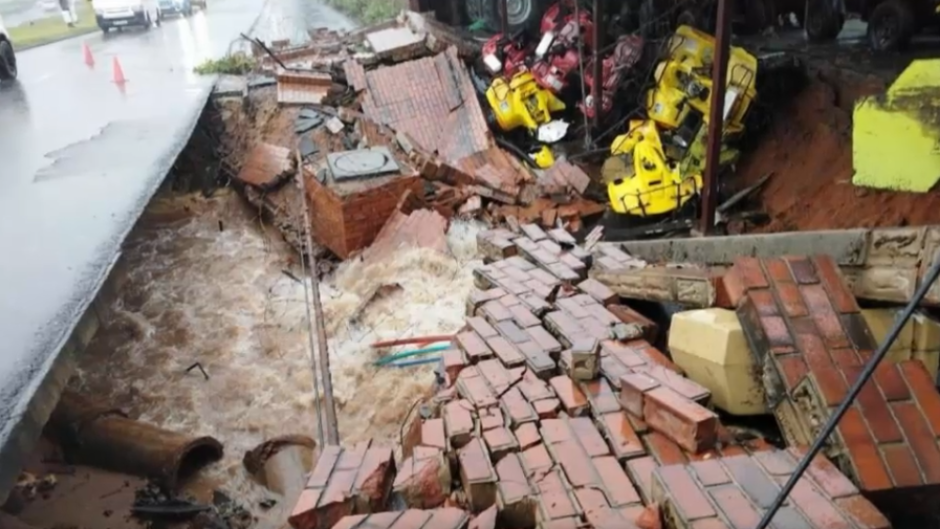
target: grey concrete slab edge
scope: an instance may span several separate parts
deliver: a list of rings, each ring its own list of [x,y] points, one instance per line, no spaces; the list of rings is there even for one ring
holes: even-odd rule
[[[865,263],[870,230],[863,229],[819,231],[714,237],[599,243],[616,245],[633,256],[651,263],[690,263],[710,265],[731,265],[736,257],[744,256],[761,257],[773,257],[785,255],[803,255],[830,254],[841,266],[859,266]]]
[[[120,261],[122,245],[187,144],[212,93],[212,87],[219,81],[216,75],[212,85],[201,94],[200,103],[172,136],[178,140],[170,145],[152,166],[153,170],[143,194],[137,200],[124,220],[124,228],[120,235],[101,244],[109,251],[103,251],[98,255],[111,255],[110,259],[101,261],[98,270],[92,270],[82,283],[88,287],[83,294],[61,309],[53,321],[62,323],[57,336],[47,341],[44,361],[17,396],[18,401],[11,406],[14,410],[8,423],[0,426],[0,506],[5,502],[17,479],[27,456],[32,452],[75,367],[75,355],[86,347],[97,329],[101,315],[111,300],[111,295],[98,296],[108,279]],[[246,32],[250,35],[260,18],[260,13]],[[106,289],[106,294],[113,294],[113,289]]]

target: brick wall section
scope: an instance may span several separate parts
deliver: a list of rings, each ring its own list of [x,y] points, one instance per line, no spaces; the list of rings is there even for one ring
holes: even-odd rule
[[[764,379],[770,406],[791,445],[807,445],[832,410],[843,400],[876,346],[855,300],[831,257],[822,256],[813,258],[739,259],[725,279],[752,351],[765,373]],[[897,364],[883,363],[831,435],[827,451],[854,482],[883,508],[891,509],[896,494],[877,494],[900,488],[933,496],[930,507],[936,509],[940,480],[940,396],[922,363],[910,359]],[[904,510],[911,510],[905,501]]]
[[[409,509],[404,511],[386,512],[368,515],[349,516],[340,520],[332,529],[360,529],[364,528],[375,529],[467,529],[470,523],[470,516],[465,511],[454,508],[443,508],[434,510],[425,510]]]
[[[408,216],[395,209],[376,237],[363,253],[362,257],[365,262],[379,262],[397,249],[406,247],[431,249],[448,256],[449,252],[446,237],[448,222],[445,218],[435,211],[423,209],[414,211]],[[350,230],[351,234],[357,230]]]
[[[382,511],[387,507],[388,495],[395,473],[395,463],[391,448],[374,446],[369,442],[363,442],[350,449],[333,446],[325,447],[289,519],[290,525],[295,529],[327,529],[333,527],[343,516]]]
[[[755,526],[763,513],[772,503],[781,486],[794,470],[800,454],[795,452],[772,450],[754,454],[719,458],[653,469],[651,480],[651,499],[662,507],[667,526],[677,529],[704,528],[748,529]],[[827,459],[819,458],[812,464],[812,470],[803,475],[790,496],[787,504],[779,510],[773,519],[773,528],[828,528],[889,529],[890,523],[874,506],[862,497],[857,489]]]

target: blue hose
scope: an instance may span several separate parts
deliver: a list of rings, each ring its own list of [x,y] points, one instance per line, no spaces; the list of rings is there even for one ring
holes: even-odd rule
[[[431,357],[407,361],[390,363],[383,364],[384,367],[389,367],[402,368],[435,363],[440,362],[441,358],[440,356],[434,356],[436,357]]]

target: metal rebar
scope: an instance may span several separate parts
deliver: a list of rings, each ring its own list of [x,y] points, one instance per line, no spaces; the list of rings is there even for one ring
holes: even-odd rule
[[[603,109],[603,80],[601,47],[603,42],[604,35],[603,34],[605,28],[602,15],[604,6],[602,0],[593,0],[593,14],[594,28],[592,37],[593,65],[593,70],[592,75],[594,80],[592,90],[594,99],[593,102],[593,126],[596,130],[599,126]]]
[[[508,16],[508,0],[499,0],[500,18],[501,26],[501,30],[503,37],[508,37],[510,32]]]
[[[322,305],[320,301],[319,282],[310,225],[310,218],[305,181],[303,175],[303,164],[299,149],[296,153],[297,172],[296,177],[303,205],[306,249],[309,261],[308,272],[310,279],[310,288],[304,282],[305,296],[305,304],[308,326],[308,338],[313,372],[316,410],[318,426],[318,438],[321,447],[324,446],[324,429],[327,444],[339,444],[337,422],[332,390],[329,360],[325,328],[323,324]],[[326,409],[325,424],[320,404],[318,370],[323,379],[324,401]],[[313,333],[316,332],[318,347],[314,348]],[[311,300],[313,307],[313,315],[311,315]],[[302,267],[304,261],[301,254]]]
[[[707,136],[706,165],[704,175],[700,231],[704,236],[714,230],[715,216],[718,198],[718,176],[723,135],[723,124],[727,70],[731,29],[730,24],[731,0],[718,0],[714,58],[712,73],[712,85]]]
[[[586,103],[587,95],[583,51],[583,35],[581,30],[579,1],[574,2],[574,13],[576,25],[577,37],[577,50],[579,66],[580,85],[582,101]],[[591,144],[591,130],[588,116],[586,111],[583,111],[585,134],[584,142],[587,149]]]
[[[873,375],[876,369],[894,343],[909,320],[940,274],[940,256],[938,256],[925,276],[911,300],[897,319],[884,340],[879,346],[872,358],[868,361],[859,377],[849,390],[847,395],[824,425],[809,450],[801,460],[792,474],[758,524],[756,529],[767,529],[775,513],[779,510],[794,487],[819,452],[842,418],[857,397],[863,387]]]

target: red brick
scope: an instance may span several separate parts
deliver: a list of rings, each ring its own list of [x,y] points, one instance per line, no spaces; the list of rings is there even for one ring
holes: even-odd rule
[[[927,370],[921,362],[915,360],[900,362],[892,371],[899,369],[910,388],[916,401],[928,423],[934,437],[940,437],[940,395],[934,385]]]
[[[840,368],[860,366],[861,362],[859,357],[855,350],[850,348],[835,348],[829,350],[829,354],[834,364]]]
[[[770,476],[788,476],[795,470],[796,462],[787,452],[779,450],[768,450],[756,452],[752,457]]]
[[[501,410],[494,407],[479,409],[477,409],[480,428],[483,432],[496,428],[504,427],[506,424]]]
[[[568,480],[574,487],[591,486],[599,486],[598,478],[595,473],[590,459],[577,442],[573,440],[568,440],[549,445],[549,451],[552,453],[553,459],[563,470]]]
[[[605,494],[611,507],[620,507],[632,504],[640,503],[640,498],[638,493],[629,479],[623,469],[615,458],[610,456],[603,456],[592,459],[595,471],[598,475],[605,489]]]
[[[654,487],[654,501],[660,501],[665,498],[656,497],[655,492],[659,486],[672,500],[675,508],[684,520],[693,520],[715,516],[716,512],[705,495],[688,472],[684,466],[666,466],[658,469],[653,473]]]
[[[835,465],[822,455],[817,455],[807,469],[806,473],[813,481],[829,498],[840,498],[853,495],[858,493],[858,489]],[[800,447],[792,447],[787,450],[795,459],[802,459],[805,455],[807,451]]]
[[[645,395],[643,417],[650,427],[659,431],[690,452],[695,453],[714,447],[717,437],[718,418],[715,413],[663,386],[648,391]]]
[[[643,445],[625,413],[622,410],[601,415],[598,420],[599,427],[606,438],[614,455],[620,460],[624,460],[646,454]]]
[[[876,369],[873,378],[887,401],[906,400],[912,398],[911,392],[905,379],[901,374],[899,365],[890,363],[882,362]],[[899,364],[906,364],[909,362],[915,364],[920,364],[920,361],[911,360]],[[923,369],[922,364],[921,367],[916,369]],[[925,392],[925,394],[930,394],[930,392]],[[865,362],[869,359],[864,358]]]
[[[847,396],[848,388],[839,370],[833,367],[819,367],[815,368],[811,368],[812,375],[815,381],[821,397],[827,406],[831,407],[836,406]]]
[[[559,471],[553,470],[545,475],[537,484],[539,491],[539,499],[540,519],[547,521],[553,521],[572,518],[577,519],[580,513],[577,505],[573,499]]]
[[[455,381],[460,373],[467,365],[467,360],[462,351],[458,349],[448,349],[442,353],[442,363],[446,374],[451,381]]]
[[[793,318],[791,323],[797,344],[804,359],[810,368],[822,366],[832,366],[833,362],[830,356],[827,346],[820,335],[814,321],[810,318]]]
[[[491,325],[482,317],[475,316],[467,319],[466,321],[470,329],[477,333],[482,338],[485,340],[497,336],[498,334],[495,328]]]
[[[531,372],[527,372],[517,386],[529,402],[534,402],[540,400],[547,399],[555,397],[555,393],[551,389],[547,382],[539,378]]]
[[[483,432],[483,436],[491,456],[494,461],[498,461],[506,454],[513,451],[518,450],[519,446],[515,438],[507,428],[503,427],[488,430]]]
[[[486,319],[488,321],[494,324],[503,321],[510,320],[512,316],[507,307],[497,300],[485,302],[480,308],[480,312]],[[510,289],[511,293],[514,289]],[[504,282],[505,285],[508,282]]]
[[[321,488],[326,486],[329,480],[331,474],[343,451],[340,446],[330,445],[324,448],[309,479],[306,486],[308,488]]]
[[[430,419],[423,422],[421,428],[421,445],[438,448],[444,451],[447,447],[444,423],[443,419]]]
[[[717,518],[710,518],[694,521],[691,525],[691,529],[730,529],[721,519]]]
[[[475,367],[471,366],[463,370],[458,378],[457,387],[459,395],[471,403],[477,408],[484,408],[496,405],[498,401],[495,394],[485,378],[481,376]]]
[[[545,445],[540,443],[522,451],[522,461],[528,477],[539,474],[550,469],[554,464]]]
[[[922,484],[923,480],[917,463],[909,447],[905,444],[881,445],[882,456],[895,485],[901,487],[917,486]]]
[[[540,326],[541,322],[525,305],[518,305],[516,306],[510,307],[509,312],[511,313],[513,320],[520,328],[524,329],[532,327]]]
[[[754,306],[760,316],[764,317],[765,316],[772,317],[780,315],[777,309],[777,304],[772,291],[769,289],[762,289],[760,290],[752,290],[747,294]]]
[[[568,376],[561,375],[551,379],[550,384],[565,410],[570,416],[577,416],[586,412],[588,408],[588,402],[585,396],[577,386]]]
[[[458,346],[468,357],[471,362],[475,362],[480,359],[492,356],[492,352],[487,346],[484,340],[477,334],[471,331],[458,333],[456,340]]]
[[[650,365],[645,367],[637,368],[637,371],[645,374],[657,381],[662,385],[668,387],[685,398],[695,402],[706,403],[710,397],[710,391],[706,388],[695,382],[659,365]]]
[[[601,343],[602,354],[606,354],[615,358],[626,367],[633,368],[643,366],[649,363],[649,359],[640,354],[637,349],[626,344],[613,340],[603,340]]]
[[[784,383],[789,390],[794,389],[803,379],[808,372],[808,369],[801,355],[795,354],[791,355],[784,355],[776,356],[774,360],[779,368]]]
[[[724,485],[708,489],[708,493],[717,506],[719,510],[723,512],[730,524],[735,529],[750,529],[756,526],[761,517],[741,491],[733,485]]]
[[[844,331],[840,318],[833,312],[827,312],[823,313],[814,313],[813,318],[820,333],[828,347],[835,348],[844,348],[852,345],[849,341]]]
[[[812,262],[808,258],[804,257],[787,256],[783,258],[786,262],[795,281],[801,285],[818,283],[819,281]]]
[[[903,436],[886,402],[876,386],[873,380],[869,380],[863,387],[856,400],[861,409],[863,415],[870,426],[877,443],[903,442]],[[843,367],[842,372],[848,386],[854,385],[860,376],[862,371],[861,366]]]
[[[791,352],[794,344],[784,319],[778,316],[762,316],[759,320],[763,331],[773,352],[777,353],[786,353]]]
[[[645,397],[646,393],[660,386],[659,382],[655,379],[644,373],[627,373],[620,378],[620,404],[625,410],[638,417],[645,418],[644,413]]]
[[[515,428],[514,433],[517,439],[520,449],[524,450],[541,442],[542,440],[535,423],[527,422]]]
[[[931,431],[926,420],[916,405],[906,402],[896,402],[891,404],[895,415],[905,434],[909,445],[922,470],[925,483],[940,484],[940,452],[935,437]]]
[[[651,457],[641,457],[639,458],[631,459],[626,462],[626,470],[632,481],[636,486],[638,491],[646,503],[652,502],[652,479],[653,471],[660,465]]]
[[[806,515],[813,527],[832,529],[853,529],[852,525],[836,508],[829,500],[819,493],[806,477],[802,477],[791,491],[790,500]],[[784,478],[779,478],[782,483]]]
[[[795,284],[789,283],[776,283],[775,290],[786,315],[791,318],[808,316],[809,312],[802,299],[799,288]]]
[[[577,285],[580,290],[584,292],[603,305],[607,305],[618,302],[619,296],[605,285],[594,279],[587,279]]]
[[[460,449],[458,456],[460,471],[460,477],[471,508],[471,512],[481,512],[496,503],[495,498],[497,476],[490,462],[490,457],[481,439],[477,438],[471,440],[467,445]]]
[[[507,366],[511,367],[520,365],[525,362],[525,358],[520,351],[502,336],[497,336],[488,339],[486,343],[500,361]]]
[[[763,260],[763,265],[769,279],[775,283],[778,288],[781,283],[793,283],[794,280],[785,261],[779,258],[769,258]]]
[[[732,271],[740,277],[743,287],[747,290],[755,288],[766,288],[769,286],[765,276],[759,259],[748,257],[739,257],[734,260]]]
[[[677,444],[657,431],[651,431],[642,437],[648,452],[659,464],[664,466],[682,464],[689,462],[687,456]]]
[[[542,326],[534,326],[525,329],[534,342],[545,352],[554,357],[563,349],[562,345]]]
[[[497,323],[496,327],[500,334],[506,338],[513,344],[519,344],[530,341],[529,335],[512,320],[508,320]]]
[[[318,523],[318,513],[317,509],[322,491],[321,489],[307,489],[302,491],[288,519],[289,524],[296,529],[312,529],[326,526]],[[347,504],[349,506],[332,516],[337,519],[351,513],[351,504]]]
[[[492,389],[496,396],[505,392],[511,386],[514,381],[504,365],[497,359],[492,359],[479,362],[477,368],[479,372],[487,382]]]
[[[659,335],[659,327],[654,321],[625,305],[612,304],[607,306],[607,310],[609,311],[623,323],[639,325],[643,331],[643,337],[648,341],[655,344]]]
[[[745,287],[739,273],[733,268],[721,276],[716,289],[716,306],[733,310],[737,308],[745,298]]]
[[[692,462],[689,466],[690,471],[696,476],[703,486],[707,487],[731,483],[731,479],[717,459],[708,460]]]
[[[736,483],[754,505],[762,509],[766,509],[770,507],[780,490],[776,483],[765,473],[760,465],[749,456],[726,457],[718,459]]]
[[[870,502],[860,495],[856,494],[848,497],[836,499],[835,502],[836,506],[852,519],[856,525],[862,529],[890,529],[891,525],[888,519],[880,512]]]
[[[500,402],[503,410],[509,418],[511,425],[515,427],[528,422],[534,422],[538,420],[538,416],[534,409],[524,397],[518,388],[512,387],[501,397]]]
[[[860,312],[856,299],[847,285],[840,271],[833,258],[827,255],[817,255],[813,259],[817,273],[827,291],[836,311],[843,313],[851,313]]]
[[[859,410],[853,406],[849,408],[839,423],[837,429],[842,438],[861,488],[867,491],[876,491],[891,488],[891,480],[884,465],[879,452],[872,438],[869,430]]]
[[[443,415],[447,436],[452,446],[459,448],[468,442],[474,429],[474,422],[473,417],[470,412],[473,408],[469,402],[461,400],[457,400],[449,402],[445,405]]]
[[[554,398],[544,399],[533,402],[533,406],[540,419],[549,419],[556,418],[561,404],[559,400]]]
[[[617,395],[611,388],[608,382],[603,377],[592,381],[581,383],[580,386],[589,401],[593,415],[599,417],[608,413],[618,412],[621,408]]]
[[[589,457],[595,457],[609,455],[610,451],[604,439],[591,419],[587,417],[576,417],[563,419],[573,434],[575,438],[584,449]]]
[[[633,340],[626,343],[627,347],[628,346],[642,358],[647,361],[665,368],[676,373],[682,374],[682,370],[668,357],[658,349],[652,346],[648,341],[642,340]]]

